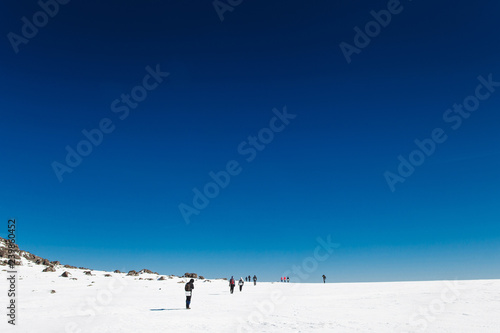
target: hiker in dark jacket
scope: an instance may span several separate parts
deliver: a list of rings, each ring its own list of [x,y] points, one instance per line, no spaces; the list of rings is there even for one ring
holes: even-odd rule
[[[191,301],[192,291],[194,288],[194,279],[192,279],[185,285],[186,299],[186,309],[190,309],[190,305]]]
[[[257,279],[256,275],[255,274],[253,278],[254,284],[255,285],[256,285]]]
[[[230,293],[232,294],[234,290],[235,285],[235,281],[233,277],[234,276],[232,276],[229,282],[230,289]]]
[[[248,278],[248,282],[251,282],[251,276],[249,274]]]
[[[238,282],[240,293],[242,290],[242,288],[244,284],[243,278],[240,278],[239,282]]]
[[[326,277],[327,276],[323,275],[322,274],[323,282],[326,283],[325,280],[326,282]]]

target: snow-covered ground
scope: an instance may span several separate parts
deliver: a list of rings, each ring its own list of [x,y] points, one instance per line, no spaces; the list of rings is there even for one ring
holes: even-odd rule
[[[246,283],[242,292],[229,293],[228,282],[223,280],[196,280],[190,311],[185,309],[184,283],[188,280],[175,277],[159,282],[158,275],[146,274],[136,277],[100,271],[91,271],[95,276],[85,275],[81,269],[68,269],[57,265],[57,272],[42,272],[43,266],[29,263],[23,259],[26,265],[19,268],[17,323],[15,327],[8,325],[6,314],[1,315],[0,331],[30,333],[53,332],[239,332],[465,332],[498,332],[500,325],[500,280],[375,283],[288,284],[284,283]],[[7,313],[7,281],[3,270],[0,285],[3,312]],[[75,280],[59,276],[67,270]],[[138,280],[150,278],[154,280]]]

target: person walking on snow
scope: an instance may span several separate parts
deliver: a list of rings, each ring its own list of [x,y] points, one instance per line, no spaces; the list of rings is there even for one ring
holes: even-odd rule
[[[326,283],[325,280],[326,282],[326,277],[327,276],[323,275],[322,274],[323,282]]]
[[[242,288],[244,284],[243,278],[240,277],[240,279],[238,283],[240,292],[242,291]]]
[[[286,278],[287,281],[285,282],[289,283],[289,277],[286,277]]]
[[[248,282],[251,282],[251,276],[249,274],[248,278]]]
[[[256,275],[254,275],[253,279],[254,283],[254,287],[256,285],[257,279]]]
[[[283,282],[283,277],[281,277],[281,282]]]
[[[194,279],[192,279],[185,285],[186,299],[186,309],[190,309],[191,298],[192,296],[192,291],[194,288]]]
[[[235,281],[233,277],[234,276],[232,276],[229,282],[230,289],[230,293],[233,294],[234,289],[235,285]]]

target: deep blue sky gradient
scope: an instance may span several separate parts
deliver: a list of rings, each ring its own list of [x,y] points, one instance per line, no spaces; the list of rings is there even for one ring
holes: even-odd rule
[[[499,2],[438,1],[401,1],[404,8],[348,65],[338,45],[343,41],[353,44],[354,28],[371,21],[370,11],[385,9],[388,1],[334,1],[294,2],[244,1],[220,21],[210,1],[111,1],[105,2],[72,0],[16,54],[7,39],[8,32],[20,33],[23,16],[30,17],[40,9],[35,1],[4,1],[0,13],[0,90],[1,189],[0,212],[6,227],[0,233],[5,238],[8,217],[18,220],[18,242],[22,248],[49,259],[97,269],[124,270],[147,268],[166,274],[182,274],[191,270],[209,277],[256,274],[263,280],[276,280],[285,271],[313,254],[317,237],[331,236],[341,246],[311,274],[312,283],[325,273],[331,281],[368,281],[500,278],[499,170],[500,166],[500,88],[455,132],[442,119],[444,111],[474,92],[479,74],[500,81]],[[187,226],[178,209],[180,202],[191,203],[193,187],[202,188],[210,179],[207,173],[221,171],[229,160],[241,161],[243,171]],[[399,155],[407,156],[415,147],[414,140],[428,138],[435,127],[442,127],[450,137],[392,194],[383,176],[385,170],[396,171]],[[84,138],[80,131],[95,128],[103,117],[112,119],[117,128],[59,184],[50,164],[54,161],[64,162],[66,145],[74,146]],[[110,109],[111,102],[143,81],[146,66],[157,66],[171,75],[122,121]],[[298,116],[249,164],[237,151],[238,144],[268,125],[273,108],[283,109]]]

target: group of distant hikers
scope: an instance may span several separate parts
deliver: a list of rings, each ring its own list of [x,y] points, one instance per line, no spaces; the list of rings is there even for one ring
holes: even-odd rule
[[[190,281],[185,284],[186,300],[186,309],[190,309],[191,298],[192,296],[192,292],[194,288],[194,279],[190,279]],[[229,281],[230,292],[231,294],[234,292],[235,282],[234,278],[232,275]],[[243,278],[241,278],[238,282],[240,292],[241,292],[244,284]],[[252,279],[250,275],[247,277],[245,277],[245,281],[249,282]],[[256,285],[257,279],[256,275],[254,275],[253,278],[254,285]]]
[[[289,277],[281,277],[281,282],[286,282],[286,283],[290,282],[290,281]],[[327,276],[323,275],[322,274],[323,282],[326,283],[326,277]]]
[[[194,288],[194,279],[190,279],[190,281],[186,283],[185,287],[186,297],[186,309],[190,309],[191,298],[192,296],[192,291]],[[230,293],[233,294],[235,285],[235,280],[233,276],[232,275],[229,281]],[[242,277],[239,278],[238,284],[240,292],[242,291],[243,286],[245,282],[244,282]],[[281,282],[289,282],[289,277],[281,277]],[[246,282],[251,282],[252,279],[250,275],[248,277],[244,277]],[[254,285],[256,285],[257,279],[256,275],[254,275],[253,278]],[[326,283],[326,276],[322,274],[323,282]]]
[[[250,275],[247,277],[245,277],[245,282],[251,282],[251,280],[252,280]],[[257,278],[256,275],[254,275],[253,280],[254,281],[254,285],[256,285]]]
[[[234,278],[232,275],[229,281],[230,292],[231,294],[234,292],[235,282]],[[243,286],[245,282],[244,282],[242,277],[240,277],[240,279],[238,282],[238,284],[240,292],[242,291]],[[247,277],[245,277],[245,281],[248,282],[252,281],[250,280],[252,279],[250,275]],[[253,276],[254,285],[256,285],[257,279],[256,275]]]

